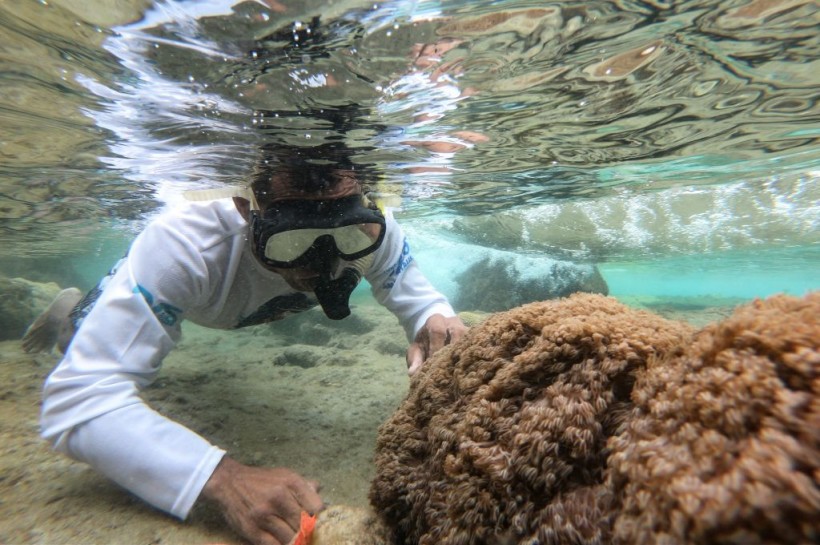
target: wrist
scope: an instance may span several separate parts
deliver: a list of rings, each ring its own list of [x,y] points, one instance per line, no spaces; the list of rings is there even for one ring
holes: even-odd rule
[[[201,493],[202,498],[220,503],[226,489],[235,479],[235,475],[243,465],[226,455],[221,458],[221,460],[204,486]]]

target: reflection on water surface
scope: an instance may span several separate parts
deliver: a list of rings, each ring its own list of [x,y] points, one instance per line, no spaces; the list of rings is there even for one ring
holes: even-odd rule
[[[818,114],[816,100],[820,14],[810,1],[570,2],[532,4],[525,2],[209,2],[54,2],[6,4],[0,10],[4,37],[0,197],[4,254],[54,255],[83,251],[137,228],[157,205],[192,187],[242,183],[251,171],[259,144],[275,139],[307,145],[342,140],[356,149],[359,168],[379,190],[402,196],[400,216],[411,228],[417,218],[456,238],[489,246],[597,261],[818,245]]]

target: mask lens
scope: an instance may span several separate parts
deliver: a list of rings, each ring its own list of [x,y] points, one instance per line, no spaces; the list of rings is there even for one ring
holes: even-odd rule
[[[340,252],[343,256],[349,256],[365,250],[372,246],[378,240],[381,227],[379,224],[359,224],[341,227],[333,230],[332,234],[337,247]]]
[[[296,229],[273,234],[268,240],[265,249],[265,257],[273,262],[288,263],[296,260],[311,248],[317,238],[327,235],[332,237],[337,248],[342,257],[348,257],[373,247],[379,239],[383,227],[377,223],[367,223],[330,228]]]
[[[271,260],[279,262],[290,262],[295,260],[307,251],[318,237],[326,233],[325,229],[299,229],[295,230],[285,231],[273,235],[268,239],[265,250],[265,257]]]

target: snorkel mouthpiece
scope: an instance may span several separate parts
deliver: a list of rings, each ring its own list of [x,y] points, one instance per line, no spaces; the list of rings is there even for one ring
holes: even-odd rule
[[[352,293],[361,280],[361,273],[353,267],[349,267],[342,270],[341,274],[336,279],[332,279],[329,274],[322,274],[319,281],[314,288],[314,293],[327,317],[333,320],[340,320],[350,315],[349,298]]]
[[[371,254],[349,263],[334,280],[328,272],[322,273],[319,281],[314,289],[314,293],[327,317],[334,320],[340,320],[350,315],[349,298],[364,275],[364,271],[368,269],[373,261],[375,255]]]

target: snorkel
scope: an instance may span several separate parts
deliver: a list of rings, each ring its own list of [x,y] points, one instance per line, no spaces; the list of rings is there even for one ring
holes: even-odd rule
[[[325,315],[331,320],[342,320],[351,314],[349,299],[352,293],[356,288],[374,259],[373,252],[352,261],[343,261],[341,266],[332,237],[325,235],[315,240],[308,251],[302,256],[300,268],[317,273],[314,284],[311,288]]]
[[[334,279],[330,273],[322,273],[314,289],[314,293],[321,306],[323,311],[328,318],[334,320],[340,320],[350,315],[349,297],[358,285],[374,258],[373,253],[347,264]]]

